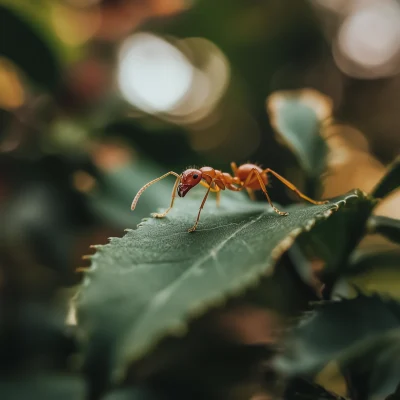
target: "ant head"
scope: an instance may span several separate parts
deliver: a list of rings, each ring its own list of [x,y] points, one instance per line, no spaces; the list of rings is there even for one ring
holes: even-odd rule
[[[202,178],[202,173],[200,170],[194,169],[187,169],[182,173],[181,178],[180,184],[178,186],[177,190],[178,194],[180,197],[184,197],[190,189],[197,185],[201,180]]]

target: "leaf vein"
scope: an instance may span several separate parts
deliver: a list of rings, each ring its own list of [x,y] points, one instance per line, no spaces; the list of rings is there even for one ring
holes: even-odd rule
[[[230,234],[227,238],[223,240],[216,246],[209,251],[205,256],[201,258],[195,263],[185,271],[174,281],[168,285],[154,297],[151,301],[147,310],[141,319],[145,318],[145,317],[152,309],[156,308],[170,297],[177,285],[188,276],[194,272],[203,264],[209,259],[212,258],[215,260],[217,253],[232,239],[239,233],[243,230],[255,223],[259,221],[263,216],[271,212],[268,210],[266,210],[257,217],[251,220],[247,223],[243,225]]]

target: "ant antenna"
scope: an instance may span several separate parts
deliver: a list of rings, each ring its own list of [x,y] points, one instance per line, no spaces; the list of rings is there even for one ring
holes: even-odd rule
[[[131,210],[134,210],[139,199],[139,198],[146,189],[153,184],[163,179],[172,174],[178,178],[181,176],[173,171],[170,171],[162,176],[151,181],[144,185],[138,192],[133,200],[132,204],[131,205]]]

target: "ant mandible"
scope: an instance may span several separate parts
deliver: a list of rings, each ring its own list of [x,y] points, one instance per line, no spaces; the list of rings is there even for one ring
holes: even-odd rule
[[[130,210],[134,210],[140,196],[148,187],[170,175],[174,175],[176,180],[173,188],[171,202],[169,208],[162,213],[156,213],[150,214],[156,218],[163,218],[172,209],[177,192],[180,197],[184,197],[189,191],[199,183],[208,189],[207,190],[202,202],[194,225],[187,231],[192,232],[196,230],[200,217],[201,212],[210,192],[216,192],[217,207],[220,201],[220,191],[227,189],[233,191],[241,191],[245,188],[251,199],[255,201],[254,191],[258,190],[262,190],[266,197],[268,202],[275,212],[283,217],[289,213],[280,211],[273,205],[266,188],[268,181],[268,173],[272,174],[300,197],[315,205],[325,204],[329,201],[316,201],[308,197],[302,193],[290,182],[276,172],[269,168],[263,169],[256,165],[248,163],[238,166],[232,161],[231,166],[234,176],[211,167],[206,166],[199,169],[187,169],[180,175],[172,171],[165,174],[160,177],[149,182],[140,189],[133,200]]]

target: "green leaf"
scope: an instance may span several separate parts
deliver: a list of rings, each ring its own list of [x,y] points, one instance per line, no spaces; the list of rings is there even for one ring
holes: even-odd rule
[[[381,269],[379,270],[387,269],[398,270],[400,273],[400,249],[394,249],[392,250],[380,251],[368,252],[364,252],[352,258],[346,271],[344,275],[347,276],[352,276],[361,274],[376,269]]]
[[[98,246],[77,301],[77,314],[79,326],[86,340],[88,365],[95,366],[99,365],[96,357],[106,357],[109,363],[113,380],[122,379],[129,365],[148,354],[160,340],[169,335],[182,335],[186,332],[189,321],[204,314],[211,308],[223,304],[228,298],[240,295],[263,277],[273,273],[274,266],[281,256],[301,233],[312,228],[328,218],[338,218],[345,209],[357,214],[359,204],[366,200],[362,192],[356,191],[335,199],[331,203],[319,206],[304,204],[288,207],[289,215],[285,217],[278,216],[267,203],[251,202],[239,193],[224,193],[219,210],[211,200],[206,204],[197,231],[193,233],[186,232],[194,222],[204,191],[200,188],[191,192],[183,199],[177,198],[176,206],[166,218],[161,220],[152,218],[140,224],[138,230],[131,230],[122,238],[112,238],[110,243],[104,246]],[[100,354],[95,348],[101,348]]]
[[[384,294],[393,298],[400,300],[399,281],[400,283],[400,249],[383,251],[374,251],[364,252],[361,254],[353,256],[345,270],[343,271],[342,278],[335,287],[335,293],[347,297],[351,296],[358,290],[365,294],[379,293]]]
[[[116,390],[106,394],[101,400],[168,400],[168,397],[160,394],[149,389],[145,388],[125,388],[123,389]]]
[[[395,392],[394,392],[384,400],[398,400],[400,397],[400,381],[399,384],[397,387]]]
[[[304,379],[298,378],[290,381],[285,389],[283,397],[284,400],[345,400],[344,398],[331,392],[329,392],[324,388],[316,383],[310,382]]]
[[[365,345],[355,349],[356,353],[354,358],[351,358],[342,370],[347,379],[348,384],[350,388],[351,398],[362,398],[366,399],[383,398],[393,393],[400,382],[400,327],[379,337]]]
[[[322,125],[325,120],[330,117],[332,109],[332,104],[330,99],[316,91],[308,89],[296,91],[287,91],[273,93],[267,100],[267,108],[269,112],[271,123],[279,139],[290,148],[299,161],[301,166],[308,176],[317,180],[324,171],[326,167],[326,159],[328,152],[327,144],[321,135]]]
[[[395,190],[400,187],[400,156],[395,159],[395,160],[389,167],[387,174],[382,178],[380,182],[376,185],[371,194],[376,198],[381,198],[385,197]]]
[[[384,236],[393,242],[400,243],[400,220],[387,217],[383,216],[372,216],[368,221],[367,227],[370,234],[378,233]]]
[[[157,208],[163,205],[167,199],[171,197],[171,190],[173,183],[173,177],[168,180],[161,181],[154,187],[144,192],[140,201],[137,206],[134,213],[129,209],[134,196],[139,190],[143,186],[143,182],[147,182],[153,179],[160,171],[151,163],[142,160],[137,162],[125,165],[102,174],[98,187],[87,195],[89,204],[93,212],[100,218],[106,221],[106,223],[123,228],[129,225],[135,225]]]
[[[84,381],[77,377],[58,375],[49,375],[25,376],[10,378],[10,377],[6,380],[0,381],[0,399],[15,400],[27,399],[34,400],[72,400],[85,400],[86,396],[86,389]]]
[[[384,300],[378,296],[369,296],[360,295],[354,299],[335,302],[321,303],[316,307],[316,311],[303,321],[289,336],[284,354],[276,359],[274,364],[278,370],[290,375],[304,375],[313,376],[321,370],[329,361],[337,360],[343,369],[350,368],[355,365],[363,365],[364,376],[368,375],[370,384],[369,389],[369,395],[385,392],[392,393],[396,386],[392,386],[400,375],[399,366],[394,353],[394,358],[386,357],[390,352],[398,352],[399,348],[400,316],[400,303],[390,300]],[[380,371],[385,371],[386,375],[385,381],[373,378],[379,375]],[[364,379],[363,384],[367,384]]]
[[[300,237],[298,243],[298,249],[293,248],[296,252],[296,260],[302,276],[307,278],[309,271],[305,270],[308,266],[306,262],[301,262],[301,250],[307,258],[312,259],[316,258],[325,261],[325,267],[319,277],[326,283],[333,285],[337,278],[345,272],[349,257],[366,233],[366,224],[376,202],[373,198],[365,198],[359,202],[357,214],[345,208],[336,218],[327,220],[323,225],[319,225],[314,228]]]

